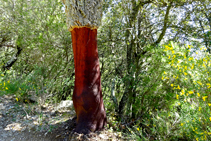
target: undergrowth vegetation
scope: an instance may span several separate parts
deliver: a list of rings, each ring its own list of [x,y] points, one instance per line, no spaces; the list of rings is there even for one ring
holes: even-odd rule
[[[143,80],[137,81],[136,85],[138,93],[136,97],[137,101],[133,106],[137,107],[136,112],[140,114],[136,116],[136,120],[127,115],[131,109],[126,109],[125,114],[126,114],[124,122],[119,122],[119,121],[114,110],[114,103],[112,102],[110,97],[111,89],[104,89],[104,93],[108,93],[104,95],[105,106],[107,110],[108,116],[111,126],[109,127],[115,130],[119,130],[124,131],[131,136],[140,140],[149,140],[153,139],[168,140],[182,139],[191,140],[193,139],[198,140],[211,140],[211,86],[210,82],[211,76],[211,69],[210,56],[206,51],[206,49],[202,47],[198,50],[189,45],[185,46],[180,46],[172,42],[167,45],[164,45],[158,49],[151,48],[150,51],[152,55],[146,59],[146,63],[150,63],[147,68],[147,71],[139,76]],[[27,75],[16,76],[14,70],[10,70],[5,72],[1,72],[1,78],[0,88],[1,94],[16,94],[16,101],[27,102],[30,96],[35,95],[39,97],[45,95],[50,97],[44,102],[56,102],[60,101],[52,95],[54,91],[52,91],[52,82],[46,77],[41,68],[34,69],[34,71]],[[73,80],[62,81],[62,83],[56,87],[62,89],[64,83],[67,85],[73,84]],[[117,100],[119,101],[121,97],[121,92],[116,95]],[[116,77],[116,81],[119,83],[124,82],[120,78]],[[151,91],[144,96],[144,92],[149,90]],[[120,89],[122,89],[123,84],[121,84]],[[106,83],[103,79],[102,83]],[[145,87],[151,85],[151,87]],[[69,97],[71,99],[70,94]]]
[[[210,55],[204,47],[197,49],[190,45],[180,46],[175,43],[171,42],[167,45],[163,45],[160,49],[152,49],[151,51],[152,55],[155,52],[163,57],[159,57],[155,55],[148,58],[151,65],[148,67],[148,71],[144,74],[142,74],[142,80],[138,82],[141,90],[136,99],[140,102],[135,105],[140,108],[137,110],[142,112],[140,114],[136,119],[131,119],[119,127],[122,128],[139,140],[152,140],[156,139],[161,140],[211,140],[211,94],[210,89],[211,85],[210,82],[211,76],[210,65],[211,67],[210,59]],[[145,85],[153,83],[153,87],[145,88],[147,87],[141,87],[143,81]],[[146,89],[153,90],[145,96],[144,93]],[[154,64],[152,67],[151,60],[153,60]],[[149,68],[155,68],[151,70],[151,72]],[[151,79],[147,78],[151,75]],[[155,64],[160,63],[159,66]]]

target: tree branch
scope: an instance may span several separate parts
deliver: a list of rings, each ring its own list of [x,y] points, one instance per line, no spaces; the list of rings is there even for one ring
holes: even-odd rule
[[[136,1],[133,1],[132,4],[133,5],[132,12],[130,18],[130,23],[131,23],[135,20],[135,16],[136,18],[140,7],[146,5],[144,4],[148,4],[154,1],[150,0],[147,0],[149,1],[141,2],[139,2],[136,6]]]
[[[160,42],[163,38],[166,32],[167,28],[168,19],[170,10],[172,5],[172,2],[168,5],[164,19],[164,25],[162,29],[162,31],[158,39],[155,43],[156,44],[160,43]]]
[[[16,61],[17,61],[18,57],[20,54],[22,50],[22,48],[18,46],[17,45],[17,50],[18,50],[14,57],[10,60],[4,65],[3,65],[2,69],[5,70],[5,69],[9,70]]]

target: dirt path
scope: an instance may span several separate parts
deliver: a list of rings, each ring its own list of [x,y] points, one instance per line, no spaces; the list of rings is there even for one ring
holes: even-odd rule
[[[13,96],[5,96],[0,96],[0,141],[59,141],[82,140],[110,140],[114,141],[117,140],[124,140],[120,138],[120,134],[111,132],[106,130],[99,132],[92,133],[88,136],[84,135],[80,135],[72,132],[76,126],[74,118],[75,114],[74,110],[70,110],[65,109],[59,110],[55,110],[54,106],[50,105],[43,105],[41,108],[34,104],[23,104],[16,102],[15,97]]]

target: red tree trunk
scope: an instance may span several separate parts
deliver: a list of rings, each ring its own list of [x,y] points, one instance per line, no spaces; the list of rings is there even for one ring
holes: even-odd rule
[[[106,123],[106,115],[104,106],[103,101],[101,88],[100,71],[97,46],[97,29],[92,29],[85,27],[75,28],[71,31],[72,37],[72,42],[74,55],[75,73],[75,83],[73,95],[73,102],[77,117],[77,121],[76,132],[80,133],[84,133],[86,134],[90,132],[90,131],[94,131],[102,129]]]

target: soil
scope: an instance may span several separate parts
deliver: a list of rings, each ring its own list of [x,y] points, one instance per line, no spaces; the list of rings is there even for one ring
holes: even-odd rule
[[[76,126],[74,109],[65,109],[55,110],[55,105],[47,105],[49,104],[39,105],[31,103],[24,103],[18,102],[14,96],[9,95],[0,96],[0,141],[65,141],[86,140],[95,141],[102,140],[100,141],[106,140],[110,140],[115,141],[120,140],[124,140],[120,132],[115,132],[109,129],[104,130],[95,132],[88,135],[78,134],[74,132],[75,126]]]

